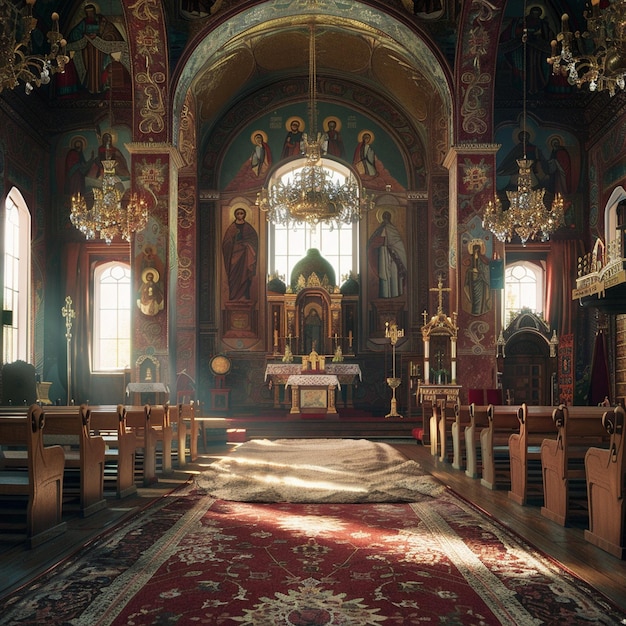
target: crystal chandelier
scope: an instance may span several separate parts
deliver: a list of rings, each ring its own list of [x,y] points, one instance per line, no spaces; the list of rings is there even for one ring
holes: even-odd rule
[[[108,243],[118,236],[129,242],[133,233],[144,229],[147,224],[148,214],[146,202],[135,193],[133,193],[125,209],[122,205],[122,193],[116,185],[117,179],[115,173],[116,160],[108,159],[102,161],[104,172],[101,188],[93,187],[93,205],[88,207],[85,197],[79,193],[71,198],[71,210],[70,219],[73,225],[89,239],[103,239]]]
[[[33,17],[32,10],[35,0],[26,0],[25,6],[21,11],[16,8],[16,2],[9,0],[0,0],[0,93],[5,89],[14,89],[21,81],[25,83],[25,90],[28,95],[37,86],[50,83],[51,75],[58,72],[63,72],[69,59],[65,52],[66,41],[59,31],[59,15],[55,11],[51,16],[53,21],[52,30],[46,34],[50,52],[46,54],[32,54],[31,34],[37,24],[37,19]]]
[[[524,6],[524,25],[522,38],[523,48],[523,129],[522,136],[523,158],[516,160],[519,168],[517,190],[507,190],[506,192],[510,205],[505,211],[496,192],[494,201],[489,201],[483,211],[483,226],[490,230],[500,242],[511,241],[515,234],[520,238],[522,244],[537,237],[543,241],[549,240],[550,235],[564,222],[564,203],[561,194],[557,192],[549,210],[544,203],[545,189],[533,189],[531,170],[534,162],[527,158],[526,91],[526,65],[527,61],[526,50],[527,45],[526,6]]]
[[[557,36],[557,40],[552,41],[552,56],[546,60],[553,66],[553,74],[567,76],[569,84],[580,87],[588,82],[590,91],[600,91],[607,90],[612,97],[617,89],[624,90],[626,74],[626,0],[613,0],[604,8],[600,8],[600,0],[591,0],[591,10],[584,13],[587,23],[587,30],[581,34],[578,30],[573,34],[569,29],[569,17],[566,13],[562,17],[562,30]],[[591,43],[594,50],[588,51]],[[561,46],[560,54],[558,50],[559,42]]]
[[[348,164],[324,157],[324,135],[317,131],[317,100],[316,55],[314,33],[314,25],[310,26],[309,67],[309,123],[310,133],[302,133],[301,156],[277,168],[269,180],[268,186],[259,192],[256,204],[266,215],[268,221],[285,226],[307,223],[315,226],[322,222],[337,225],[357,223],[361,219],[363,212],[372,208],[374,200],[364,194],[357,178]]]

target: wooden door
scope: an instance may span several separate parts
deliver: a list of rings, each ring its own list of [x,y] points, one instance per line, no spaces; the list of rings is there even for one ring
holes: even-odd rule
[[[518,356],[507,358],[505,364],[505,370],[503,374],[503,385],[505,396],[508,391],[513,404],[518,405],[524,402],[530,405],[543,405],[550,404],[545,382],[545,368],[542,362],[533,357]]]

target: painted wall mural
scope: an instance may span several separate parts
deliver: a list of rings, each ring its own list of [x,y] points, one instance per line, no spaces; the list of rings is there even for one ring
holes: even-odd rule
[[[324,134],[324,143],[327,154],[343,159],[352,164],[359,173],[365,188],[384,191],[389,184],[394,192],[405,190],[407,186],[406,167],[394,139],[381,127],[366,117],[345,108],[323,103],[319,105],[320,132]],[[302,106],[293,105],[266,115],[246,125],[232,142],[223,160],[220,187],[227,191],[243,191],[261,186],[269,169],[282,159],[297,155],[301,152],[302,133],[311,132],[301,112]]]
[[[558,128],[538,126],[531,117],[527,117],[526,129],[520,116],[516,124],[505,124],[497,129],[495,139],[502,146],[497,155],[496,185],[499,194],[506,206],[506,191],[516,189],[519,170],[516,160],[523,156],[525,137],[526,143],[526,156],[534,162],[531,172],[534,187],[546,189],[545,200],[547,206],[557,193],[561,193],[565,201],[565,225],[572,229],[581,226],[580,203],[575,201],[580,192],[580,178],[582,154],[579,141],[573,134]]]
[[[116,185],[123,194],[130,188],[129,156],[123,144],[130,142],[130,130],[124,127],[98,127],[94,129],[70,133],[61,138],[58,145],[56,162],[57,170],[56,177],[58,194],[63,195],[68,208],[70,198],[78,193],[86,197],[89,204],[91,198],[91,190],[95,187],[101,187],[104,173],[103,161],[109,159],[115,160]]]

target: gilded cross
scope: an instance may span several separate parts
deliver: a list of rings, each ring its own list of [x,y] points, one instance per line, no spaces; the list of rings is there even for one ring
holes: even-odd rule
[[[66,296],[65,301],[65,306],[61,307],[62,315],[65,319],[66,331],[66,338],[69,343],[72,337],[71,333],[72,325],[72,321],[75,317],[75,312],[72,306],[72,300],[70,296]]]
[[[446,291],[448,292],[452,290],[449,288],[444,288],[441,273],[438,278],[438,286],[435,288],[431,288],[430,291],[438,291],[438,308],[437,313],[439,314],[443,312],[443,292]]]

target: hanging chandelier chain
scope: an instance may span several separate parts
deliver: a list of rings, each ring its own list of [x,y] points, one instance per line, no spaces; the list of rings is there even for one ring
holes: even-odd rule
[[[317,126],[317,72],[316,53],[315,30],[314,24],[310,24],[310,30],[309,53],[309,124],[311,139],[317,138],[318,131]]]
[[[288,167],[278,167],[274,175],[270,177],[267,187],[258,193],[256,204],[266,215],[268,222],[294,228],[303,223],[314,225],[327,222],[331,228],[359,222],[363,213],[374,206],[374,200],[364,193],[357,177],[350,166],[336,159],[329,159],[324,164],[324,135],[317,128],[317,63],[315,23],[309,25],[308,133],[302,133],[301,155],[288,163]]]
[[[523,134],[522,138],[523,142],[523,157],[526,161],[527,155],[527,66],[528,62],[527,57],[527,43],[528,39],[527,18],[527,4],[526,0],[524,2],[523,27],[522,35],[523,57],[522,63],[523,73],[522,77],[523,85]]]
[[[494,200],[489,201],[483,211],[483,226],[491,231],[500,242],[510,241],[517,235],[524,244],[538,236],[542,241],[548,240],[550,236],[564,221],[564,202],[560,193],[555,194],[553,201],[549,210],[544,203],[545,188],[534,189],[532,168],[534,161],[527,156],[527,142],[529,134],[527,128],[527,45],[528,35],[527,24],[527,4],[525,0],[522,22],[522,130],[521,137],[523,158],[517,160],[518,168],[517,190],[505,190],[510,205],[505,211],[496,190]]]
[[[111,147],[108,143],[105,147],[105,158],[101,162],[103,170],[102,184],[100,188],[94,187],[92,191],[93,197],[93,205],[89,207],[85,198],[79,193],[71,198],[70,222],[88,239],[103,239],[106,243],[110,243],[117,237],[130,242],[132,234],[145,228],[148,220],[148,210],[146,201],[136,193],[132,193],[126,207],[122,203],[124,194],[121,188],[121,182],[116,175],[116,168],[117,162],[111,153]],[[109,75],[109,126],[111,135],[113,127],[112,98],[113,94],[112,77]]]

